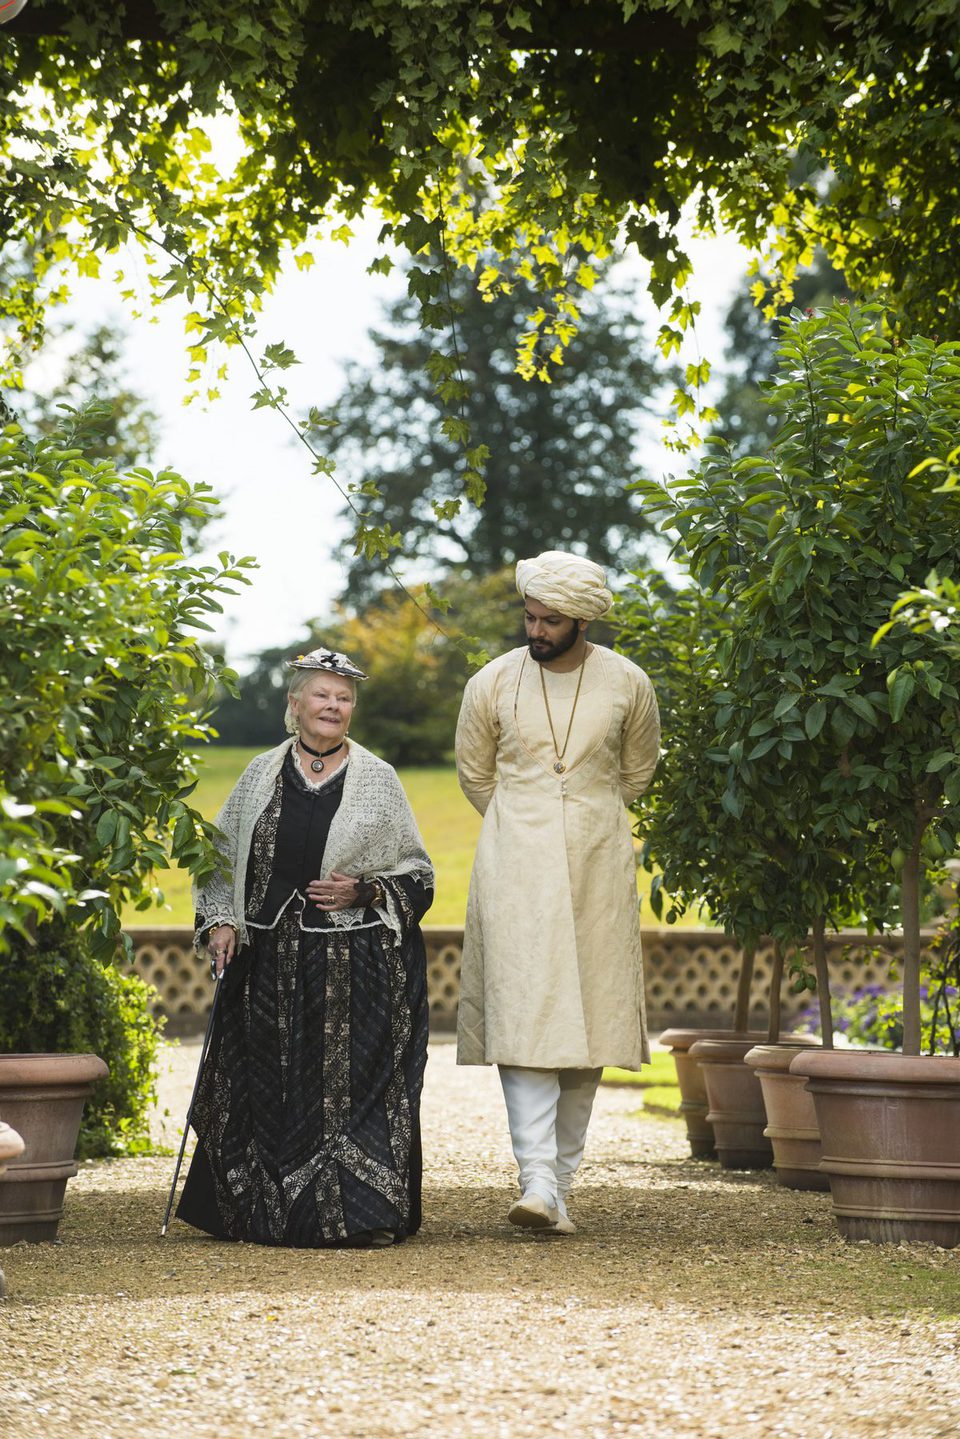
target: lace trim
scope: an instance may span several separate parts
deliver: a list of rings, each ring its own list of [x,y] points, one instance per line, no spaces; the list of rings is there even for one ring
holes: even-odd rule
[[[276,928],[292,901],[299,899],[301,907],[299,926],[301,931],[311,933],[336,933],[341,932],[338,926],[331,924],[312,926],[303,923],[303,907],[309,902],[306,896],[299,890],[293,890],[280,908],[273,922],[267,924],[253,921],[248,918],[244,921],[247,928],[263,931],[269,931]],[[351,924],[350,929],[363,929],[377,927],[387,922],[384,918],[378,920]]]
[[[325,776],[321,773],[315,780],[304,768],[296,743],[293,744],[291,751],[294,765],[299,775],[311,791],[317,791],[343,774],[349,764],[349,755],[344,761],[333,773]]]

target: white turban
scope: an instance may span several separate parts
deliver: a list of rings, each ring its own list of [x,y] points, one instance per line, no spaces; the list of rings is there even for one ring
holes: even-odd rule
[[[516,568],[517,588],[522,597],[534,599],[563,616],[590,621],[599,618],[608,612],[613,602],[613,596],[606,586],[605,571],[594,562],[566,552],[546,551],[532,559],[518,561]]]

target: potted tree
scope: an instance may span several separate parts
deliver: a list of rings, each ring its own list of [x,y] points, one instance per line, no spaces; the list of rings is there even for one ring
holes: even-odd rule
[[[726,926],[747,936],[747,955],[753,953],[763,933],[774,932],[774,955],[768,990],[768,1024],[766,1036],[739,1032],[720,1037],[701,1037],[690,1047],[689,1058],[699,1066],[709,1103],[708,1120],[713,1125],[719,1159],[724,1167],[742,1169],[776,1167],[781,1181],[819,1188],[818,1180],[810,1178],[819,1155],[811,1163],[801,1152],[816,1137],[809,1134],[809,1123],[790,1106],[780,1105],[773,1115],[766,1105],[767,1091],[799,1049],[814,1043],[809,1036],[781,1032],[781,995],[787,947],[776,930],[796,931],[801,927],[795,908],[800,892],[790,885],[793,866],[773,853],[773,837],[767,829],[760,837],[748,831],[747,846],[730,854],[743,860],[736,870],[741,887],[720,898],[719,914]]]
[[[900,873],[900,912],[904,941],[902,1054],[844,1052],[825,1064],[795,1064],[813,1093],[824,1138],[824,1169],[830,1174],[837,1224],[845,1237],[876,1241],[925,1240],[949,1247],[960,1245],[960,1032],[950,1009],[950,981],[957,978],[957,918],[942,935],[927,1053],[922,1055],[920,901],[922,883],[958,845],[960,834],[960,701],[956,682],[960,645],[960,537],[960,480],[955,467],[960,451],[948,450],[960,420],[960,363],[956,347],[919,340],[896,348],[888,340],[873,363],[887,398],[906,372],[912,388],[899,404],[894,482],[899,524],[881,526],[888,543],[916,534],[911,563],[880,588],[891,615],[875,630],[865,662],[881,667],[888,702],[880,711],[875,744],[884,760],[886,783],[873,805],[895,846],[894,862]],[[866,518],[880,529],[883,497],[874,483]],[[863,429],[856,405],[851,405],[850,427]],[[931,489],[929,471],[947,478]],[[939,440],[940,452],[919,457]],[[895,584],[910,586],[894,597]]]
[[[766,669],[780,668],[781,698],[753,718],[765,727],[755,750],[738,755],[733,799],[766,779],[780,784],[778,808],[788,800],[783,783],[805,790],[811,835],[828,849],[843,841],[872,872],[870,913],[879,922],[895,904],[904,934],[904,1054],[883,1055],[824,1050],[795,1057],[790,1070],[809,1079],[823,1135],[824,1159],[842,1232],[870,1239],[917,1237],[957,1243],[960,1227],[960,1063],[951,1057],[919,1056],[920,895],[924,878],[945,850],[955,848],[960,820],[960,727],[955,658],[942,628],[885,623],[903,590],[917,591],[932,571],[955,581],[960,569],[960,490],[949,482],[932,491],[921,462],[931,455],[943,463],[960,427],[960,365],[955,346],[900,337],[881,308],[838,305],[820,316],[794,316],[783,337],[779,370],[769,395],[782,423],[768,455],[750,458],[711,477],[708,517],[696,508],[700,480],[680,488],[681,533],[695,573],[714,590],[729,589],[754,619],[741,648],[728,654],[733,671],[751,668],[750,644],[764,646]]]
[[[667,922],[674,922],[689,905],[701,906],[701,876],[721,851],[716,826],[723,823],[715,766],[706,761],[711,694],[718,681],[711,669],[714,642],[729,628],[724,607],[694,584],[685,584],[675,592],[655,569],[637,570],[617,609],[617,647],[643,665],[653,680],[662,712],[670,715],[660,762],[652,785],[637,808],[638,829],[642,839],[640,862],[652,875],[650,901],[657,918],[662,920],[668,892]],[[753,969],[753,952],[745,951],[741,963],[732,1029],[672,1027],[662,1033],[659,1041],[673,1053],[690,1150],[693,1158],[717,1158],[714,1128],[707,1118],[709,1105],[702,1072],[688,1051],[700,1038],[719,1038],[747,1032]],[[693,828],[703,842],[687,850],[681,842]],[[680,795],[688,808],[683,814]]]
[[[92,1090],[85,1127],[86,1152],[118,1152],[143,1146],[157,1032],[147,1010],[147,987],[115,961],[133,954],[120,926],[120,906],[127,901],[144,908],[156,898],[151,874],[169,853],[200,875],[214,863],[211,829],[187,803],[196,778],[194,749],[210,732],[200,716],[212,668],[193,635],[244,571],[227,556],[202,568],[184,558],[183,527],[206,515],[214,503],[206,486],[192,486],[175,474],[123,473],[86,455],[88,415],[71,414],[54,433],[32,444],[14,422],[0,436],[0,509],[5,595],[17,619],[0,637],[0,716],[5,742],[0,768],[0,916],[3,920],[0,977],[0,1112],[20,1130],[25,1148],[0,1177],[0,1243],[55,1234],[85,1097]]]
[[[783,871],[793,851],[778,819],[761,803],[746,811],[743,798],[730,792],[731,758],[742,754],[745,740],[724,735],[736,706],[728,702],[726,648],[735,639],[740,621],[730,596],[710,594],[694,581],[674,593],[653,572],[639,573],[618,612],[620,646],[639,660],[650,673],[670,722],[657,775],[638,812],[644,841],[640,859],[653,874],[650,899],[659,917],[669,894],[666,920],[673,923],[688,906],[703,906],[738,941],[742,958],[731,1029],[670,1028],[660,1038],[673,1052],[693,1157],[719,1156],[726,1167],[768,1167],[773,1157],[759,1082],[743,1062],[746,1053],[771,1034],[748,1030],[755,948],[774,914],[787,934],[798,929],[796,916],[788,914],[793,893]],[[771,987],[770,1015],[773,1037],[779,1038],[779,971]],[[653,489],[652,498],[663,509],[664,492]]]
[[[684,1059],[715,1092],[713,1112],[738,1116],[724,1125],[731,1163],[758,1163],[771,1154],[780,1182],[804,1188],[825,1188],[813,1102],[802,1080],[790,1079],[790,1061],[809,1038],[780,1036],[780,990],[786,956],[795,990],[816,989],[820,1000],[823,1043],[833,1045],[825,935],[828,923],[879,923],[885,909],[890,863],[877,861],[871,836],[852,833],[841,810],[822,796],[823,756],[816,736],[803,729],[790,683],[798,639],[792,602],[782,603],[778,581],[765,562],[768,523],[756,522],[757,504],[769,498],[771,479],[752,459],[737,460],[723,443],[715,445],[672,502],[671,521],[681,531],[694,573],[714,579],[718,557],[710,542],[712,525],[690,523],[705,514],[736,538],[735,559],[709,603],[697,595],[693,643],[682,644],[677,620],[658,616],[648,601],[643,611],[667,638],[671,664],[682,672],[668,690],[672,726],[691,710],[698,716],[698,731],[679,726],[683,756],[675,774],[667,770],[662,821],[651,830],[659,851],[669,857],[668,878],[709,900],[711,911],[729,931],[756,941],[765,933],[774,938],[767,1042],[751,1049],[735,1036],[696,1036]],[[753,944],[747,946],[735,1030],[746,1029],[744,1006]],[[724,605],[719,623],[705,623],[722,594]],[[653,502],[664,508],[664,492],[653,492]]]

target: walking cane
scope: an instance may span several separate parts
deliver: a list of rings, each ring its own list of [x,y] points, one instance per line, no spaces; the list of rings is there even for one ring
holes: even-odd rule
[[[183,1159],[197,1094],[208,1050],[227,966],[225,965],[217,978],[215,990],[205,1033],[195,1082],[184,1125],[182,1139],[162,1225],[160,1231],[160,1237],[165,1238],[175,1195],[176,1188]]]

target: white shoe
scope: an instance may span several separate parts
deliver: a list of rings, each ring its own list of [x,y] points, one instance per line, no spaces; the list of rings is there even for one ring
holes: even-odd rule
[[[553,1232],[559,1235],[572,1235],[577,1233],[577,1228],[574,1222],[564,1213],[560,1213],[557,1221],[553,1228]]]
[[[534,1230],[545,1230],[554,1231],[560,1219],[560,1214],[556,1207],[549,1205],[537,1192],[529,1191],[510,1207],[508,1214],[509,1222],[519,1227]]]

